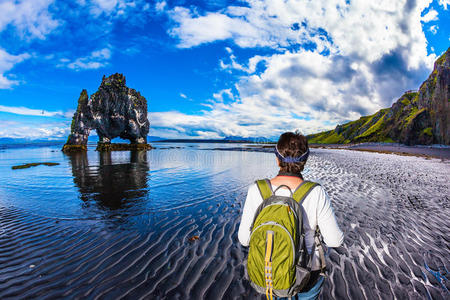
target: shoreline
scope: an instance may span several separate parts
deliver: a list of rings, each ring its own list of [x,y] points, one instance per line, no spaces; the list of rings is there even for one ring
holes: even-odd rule
[[[450,146],[444,145],[418,145],[410,146],[394,143],[361,143],[359,144],[309,144],[309,148],[326,149],[349,150],[387,154],[394,154],[402,156],[413,156],[427,158],[427,159],[434,158],[445,160],[450,160]],[[228,142],[224,143],[225,144],[236,144],[236,147],[215,147],[208,150],[248,151],[257,152],[273,152],[274,144],[270,143]],[[11,149],[28,148],[36,148],[62,145],[62,142],[49,142],[51,143],[9,144],[4,144],[0,145],[0,151]],[[151,148],[156,149],[167,149],[165,148],[160,148],[159,145]],[[180,144],[182,142],[173,142],[176,144]],[[152,144],[158,144],[158,142],[152,142]],[[88,145],[94,146],[94,142]],[[177,146],[176,148],[181,148]]]
[[[428,158],[436,158],[444,160],[450,159],[450,147],[446,146],[410,146],[399,144],[390,144],[368,143],[364,143],[360,144],[350,144],[346,145],[336,144],[313,144],[309,145],[310,148],[348,150],[388,154],[393,154],[403,156],[412,156]]]
[[[409,146],[398,144],[363,143],[361,144],[310,144],[309,147],[313,149],[351,150],[356,151],[398,155],[403,156],[409,156],[422,157],[428,159],[435,158],[443,160],[450,160],[450,147],[441,145],[431,146]],[[274,146],[269,144],[248,144],[241,147],[217,148],[207,149],[210,150],[217,150],[240,151],[263,152],[273,152]]]

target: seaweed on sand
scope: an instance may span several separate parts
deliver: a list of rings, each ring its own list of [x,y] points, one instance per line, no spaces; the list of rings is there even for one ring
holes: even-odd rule
[[[10,167],[14,170],[19,169],[24,169],[37,166],[39,165],[54,166],[59,165],[59,163],[48,162],[45,162],[41,163],[30,163],[19,165],[14,166]]]

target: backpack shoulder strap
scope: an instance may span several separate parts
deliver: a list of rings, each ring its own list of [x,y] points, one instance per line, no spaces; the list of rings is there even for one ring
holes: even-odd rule
[[[268,199],[273,193],[272,190],[271,185],[268,179],[264,179],[260,180],[257,180],[256,183],[263,199],[264,200]]]
[[[302,202],[306,197],[312,190],[315,187],[319,185],[320,184],[313,182],[309,181],[305,181],[294,191],[293,196],[294,200],[300,204],[302,203]]]

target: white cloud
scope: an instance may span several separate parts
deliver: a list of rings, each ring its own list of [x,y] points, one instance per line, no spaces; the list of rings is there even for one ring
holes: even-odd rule
[[[447,9],[447,7],[450,6],[450,0],[439,0],[438,3],[439,1],[439,5],[443,6],[446,11]]]
[[[119,1],[117,0],[93,0],[92,3],[96,5],[101,9],[105,11],[111,11],[118,5]]]
[[[60,25],[60,21],[53,18],[49,11],[49,7],[53,2],[55,0],[41,0],[25,1],[27,0],[17,1],[8,0],[4,1],[0,1],[0,31],[4,30],[9,25],[13,25],[20,37],[35,38],[43,39],[53,30]]]
[[[312,132],[318,129],[329,129],[316,120],[306,120],[296,119],[292,113],[283,109],[270,108],[271,112],[256,98],[247,98],[242,102],[236,101],[228,105],[223,103],[215,102],[210,110],[202,112],[196,115],[190,115],[175,111],[163,112],[153,112],[149,113],[152,129],[152,135],[160,135],[166,137],[203,137],[206,132],[215,137],[236,136],[276,136],[288,129],[293,130],[300,129],[304,132]]]
[[[406,3],[386,0],[374,2],[362,0],[351,1],[348,5],[341,0],[327,1],[306,1],[292,0],[281,3],[274,1],[248,1],[249,7],[230,6],[222,12],[207,13],[200,15],[194,11],[181,7],[176,7],[168,14],[177,25],[170,30],[170,34],[180,40],[179,47],[186,48],[220,40],[232,39],[235,44],[241,47],[270,47],[275,49],[288,48],[293,45],[308,43],[315,43],[318,53],[327,50],[345,55],[356,55],[362,57],[371,62],[380,59],[382,55],[400,46],[405,46],[409,44],[425,44],[426,40],[421,29],[420,14],[429,4],[431,0],[418,1],[416,6],[412,0]],[[426,48],[416,47],[419,52],[412,56],[426,57]],[[413,67],[417,67],[418,59],[414,57],[409,60]],[[294,31],[294,23],[298,27]],[[302,21],[306,26],[302,26]]]
[[[266,57],[258,55],[254,56],[250,58],[248,64],[246,65],[241,64],[237,62],[236,56],[227,50],[228,53],[230,54],[229,59],[230,63],[225,63],[224,60],[220,60],[220,67],[223,69],[231,71],[234,70],[238,70],[250,74],[255,72],[258,64],[261,62],[265,61]]]
[[[224,102],[224,95],[227,95],[225,96],[229,98],[228,99],[234,100],[235,98],[235,97],[232,92],[231,89],[224,89],[216,93],[213,93],[213,97],[216,101],[220,102]]]
[[[313,52],[304,51],[300,53],[286,53],[273,56],[267,60],[267,69],[260,76],[254,75],[242,79],[236,86],[240,96],[240,100],[224,103],[223,96],[227,95],[229,99],[236,100],[230,89],[223,90],[213,95],[215,101],[207,105],[209,109],[198,115],[189,115],[178,112],[163,112],[151,114],[152,126],[167,128],[171,126],[181,134],[196,135],[196,131],[209,131],[217,133],[221,136],[275,136],[286,130],[300,129],[303,133],[311,133],[321,130],[330,129],[336,125],[329,125],[344,120],[357,119],[360,115],[360,111],[372,111],[378,109],[381,101],[374,91],[368,91],[363,87],[359,90],[353,87],[364,83],[364,75],[346,74],[354,72],[345,63],[339,62],[339,58],[332,59]],[[354,68],[362,67],[362,72],[367,72],[362,65]],[[310,73],[305,75],[301,72]]]
[[[171,35],[180,38],[180,42],[179,47],[184,48],[188,48],[199,45],[203,43],[212,42],[218,40],[228,39],[233,37],[239,39],[239,33],[246,30],[250,31],[256,34],[255,30],[245,21],[237,18],[232,18],[224,14],[216,13],[209,13],[204,16],[194,16],[188,9],[181,7],[176,7],[169,13],[173,20],[181,25],[170,30]]]
[[[41,139],[45,139],[54,140],[61,139],[67,137],[70,132],[70,125],[63,123],[54,123],[28,124],[23,122],[7,121],[0,120],[0,137],[18,138]]]
[[[440,28],[436,25],[431,25],[433,26],[430,26],[429,30],[432,34],[436,34],[438,29]]]
[[[118,7],[119,1],[120,0],[92,0],[87,3],[90,7],[90,13],[94,15],[94,16],[98,16],[103,13],[108,14],[110,14],[116,11]]]
[[[110,62],[108,62],[111,57],[111,50],[108,48],[104,48],[99,50],[93,51],[90,55],[72,60],[65,58],[60,59],[60,63],[56,67],[66,67],[77,71],[81,70],[90,69],[97,69],[106,66]]]
[[[428,13],[421,18],[422,21],[426,23],[431,21],[435,21],[438,20],[438,12],[436,10],[432,9],[430,9]]]
[[[193,101],[193,99],[189,97],[185,94],[183,93],[179,93],[179,95],[180,97],[189,101]]]
[[[49,7],[53,2],[53,0],[15,1],[4,0],[0,2],[0,32],[5,30],[9,25],[13,29],[16,35],[23,39],[28,40],[35,38],[40,39],[45,39],[47,35],[51,33],[61,22],[53,18],[49,11]],[[6,75],[16,64],[31,57],[26,53],[16,55],[10,54],[0,47],[0,89],[7,89],[21,82],[16,79],[12,79],[13,75]]]
[[[91,15],[98,17],[104,15],[110,17],[116,17],[127,16],[128,9],[135,9],[138,5],[142,8],[143,12],[149,9],[148,3],[143,3],[143,1],[135,0],[77,0],[79,5],[87,8]]]
[[[45,39],[47,35],[60,25],[60,21],[55,19],[49,11],[49,7],[53,4],[53,0],[35,0],[31,1],[21,0],[16,1],[10,0],[2,0],[0,3],[0,32],[4,31],[6,28],[10,28],[14,31],[14,35],[19,37],[24,40],[39,39]],[[13,55],[0,48],[0,89],[7,89],[19,84],[21,80],[13,79],[14,75],[6,75],[6,73],[12,69],[14,65],[30,58],[30,54],[24,53],[17,55]]]
[[[163,12],[167,6],[167,5],[166,1],[158,1],[160,2],[156,2],[155,7],[156,11],[159,12]]]
[[[17,107],[0,105],[0,112],[4,112],[9,113],[21,115],[32,116],[53,117],[60,117],[71,118],[73,115],[73,111],[64,112],[62,111],[49,111],[41,109],[32,109],[25,107]]]
[[[14,85],[20,84],[18,80],[15,80],[7,77],[6,73],[10,70],[17,64],[30,57],[30,55],[26,53],[18,55],[12,55],[8,53],[4,50],[0,48],[0,89],[6,89],[10,88]]]
[[[154,115],[153,126],[169,127],[168,121],[175,123],[175,129],[180,135],[207,131],[216,132],[222,136],[231,135],[254,136],[273,136],[284,130],[300,128],[305,134],[332,128],[338,123],[357,118],[388,106],[407,89],[415,89],[426,78],[436,58],[434,54],[427,55],[427,44],[421,22],[434,19],[438,16],[432,10],[421,19],[421,14],[430,4],[432,0],[398,2],[385,0],[375,2],[357,0],[347,3],[341,0],[323,1],[306,1],[290,0],[282,2],[256,0],[248,1],[245,7],[231,6],[218,12],[198,13],[195,8],[176,7],[168,13],[175,25],[168,32],[178,39],[179,48],[188,48],[226,39],[243,48],[263,47],[273,49],[276,54],[251,57],[246,63],[238,59],[229,47],[225,48],[229,58],[220,60],[220,65],[223,70],[244,72],[235,86],[237,93],[231,103],[223,103],[222,91],[213,95],[214,100],[204,104],[208,109],[197,115],[189,115],[176,112],[158,113]],[[256,75],[256,67],[261,62],[265,62],[265,70]]]

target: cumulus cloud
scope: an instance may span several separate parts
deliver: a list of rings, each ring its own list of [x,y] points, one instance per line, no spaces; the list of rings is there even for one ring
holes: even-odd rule
[[[199,12],[194,8],[175,7],[168,13],[175,25],[168,32],[178,40],[178,46],[183,49],[217,41],[227,40],[242,48],[264,47],[273,50],[273,55],[255,56],[244,62],[234,55],[231,48],[226,48],[228,58],[220,60],[220,67],[225,70],[243,72],[235,86],[237,94],[233,96],[234,101],[227,104],[217,101],[220,97],[214,97],[216,102],[206,104],[210,110],[204,111],[198,116],[170,113],[168,120],[174,120],[177,130],[183,134],[193,128],[204,131],[211,127],[222,135],[275,135],[281,130],[300,128],[307,133],[332,128],[338,123],[354,119],[388,106],[407,89],[415,89],[426,78],[436,57],[427,54],[426,41],[421,22],[427,22],[437,18],[437,13],[432,9],[422,18],[421,13],[429,6],[431,0],[398,2],[394,1],[378,1],[374,2],[359,0],[349,2],[340,0],[320,1],[304,1],[290,0],[282,2],[256,0],[247,2],[245,6],[230,6],[218,12]],[[155,116],[164,128],[164,112]],[[257,74],[256,66],[263,61],[265,70]]]
[[[163,112],[153,112],[149,113],[153,134],[168,137],[204,137],[207,132],[211,137],[240,136],[276,136],[288,129],[294,129],[299,128],[304,132],[310,132],[318,128],[325,129],[319,121],[315,120],[298,119],[295,113],[290,112],[283,109],[269,108],[272,110],[269,114],[266,107],[259,105],[258,99],[247,99],[244,102],[235,101],[228,105],[216,101],[213,105],[213,109],[202,111],[200,114],[190,115],[175,111]]]
[[[431,25],[433,26],[430,26],[429,30],[433,35],[437,33],[437,30],[440,28],[436,25]]]
[[[87,23],[94,21],[100,26],[91,26],[89,30],[93,30],[98,27],[97,31],[103,34],[109,30],[113,26],[112,17],[126,17],[128,12],[141,10],[145,4],[143,0],[78,0],[69,6],[65,3],[58,2],[54,0],[35,0],[31,1],[21,0],[0,0],[0,33],[5,31],[12,32],[25,43],[33,42],[35,40],[44,40],[51,34],[59,35],[67,29],[67,24],[72,22],[81,16],[90,18],[83,21]],[[93,51],[89,56],[77,58],[64,58],[58,61],[58,67],[65,67],[76,70],[89,69],[96,69],[106,65],[111,55],[111,48],[100,49],[102,50]],[[6,77],[4,71],[12,69],[14,60],[17,64],[26,58],[30,58],[28,54],[14,55],[6,53],[5,50],[0,49],[0,88],[8,88],[20,82]],[[101,20],[102,15],[110,17],[105,20]],[[74,5],[77,5],[73,12],[66,9],[73,9]],[[89,15],[83,15],[83,11],[87,11]],[[58,52],[51,55],[58,57]],[[35,58],[40,55],[36,52]]]
[[[234,94],[233,94],[231,89],[224,89],[216,93],[213,93],[213,97],[216,101],[224,103],[223,102],[226,100],[223,98],[226,98],[230,100],[234,100],[235,98]]]
[[[66,67],[77,71],[81,70],[90,69],[97,69],[106,66],[110,62],[108,62],[111,57],[111,50],[108,48],[104,48],[99,50],[94,51],[87,56],[78,58],[74,60],[72,60],[65,58],[60,59],[60,63],[56,67]]]
[[[169,13],[174,21],[180,24],[180,26],[173,28],[170,32],[172,36],[180,37],[180,42],[179,46],[182,48],[188,48],[199,45],[206,42],[210,42],[218,40],[230,39],[233,35],[239,31],[239,27],[244,26],[249,27],[247,23],[241,20],[232,18],[226,15],[218,13],[210,13],[204,16],[197,16],[192,14],[189,9],[182,7],[176,7]],[[204,29],[208,27],[208,31]]]
[[[166,1],[158,1],[157,3],[156,1],[155,7],[156,11],[161,13],[162,12],[166,9],[167,5]]]
[[[15,64],[19,63],[26,59],[27,59],[31,56],[30,55],[26,53],[18,55],[13,55],[8,53],[4,50],[0,48],[0,89],[6,89],[10,88],[15,85],[19,84],[19,81],[17,80],[12,79],[7,76],[6,73],[13,68]]]
[[[250,74],[255,72],[257,67],[260,62],[264,62],[266,57],[258,55],[254,56],[250,58],[247,65],[242,64],[237,61],[237,57],[235,56],[230,48],[226,47],[225,50],[229,53],[229,57],[227,62],[224,61],[226,60],[220,60],[220,67],[231,72],[233,70],[239,70]]]
[[[10,88],[24,82],[27,78],[21,78],[12,71],[15,65],[27,59],[32,63],[45,61],[46,65],[52,61],[56,67],[62,67],[79,71],[89,69],[97,69],[108,65],[113,49],[109,44],[111,33],[119,20],[126,20],[126,25],[144,24],[149,14],[150,4],[143,0],[86,0],[66,1],[44,0],[0,0],[0,30],[2,41],[0,48],[0,89]],[[130,52],[134,50],[130,45],[121,43],[122,52]],[[79,40],[83,40],[83,45],[79,45]],[[101,49],[102,45],[107,48]],[[80,55],[79,51],[84,51]]]
[[[25,107],[20,107],[8,106],[0,105],[0,112],[12,113],[13,114],[29,116],[55,117],[62,117],[69,118],[73,116],[73,111],[64,112],[62,111],[49,111],[41,109],[32,109]]]
[[[14,27],[19,35],[23,37],[44,39],[50,32],[60,25],[60,21],[54,19],[49,11],[49,7],[55,0],[36,0],[30,1],[22,0],[16,1],[10,0],[0,1],[0,32],[6,28],[10,24]]]
[[[356,55],[365,58],[369,61],[377,60],[384,54],[401,45],[405,46],[411,42],[423,44],[426,40],[421,29],[420,18],[421,12],[429,6],[430,0],[400,2],[392,1],[384,1],[370,2],[362,0],[358,0],[347,3],[341,0],[308,2],[296,0],[292,0],[281,3],[270,1],[257,0],[248,2],[248,6],[230,6],[222,12],[207,13],[200,15],[196,11],[181,7],[176,7],[168,13],[176,25],[168,32],[179,39],[179,47],[192,47],[215,41],[230,39],[237,45],[241,47],[270,47],[275,49],[288,48],[293,45],[313,44],[318,52],[329,50],[347,55]],[[426,52],[421,51],[417,56],[426,56]],[[411,58],[411,65],[415,63]]]
[[[435,21],[438,20],[438,12],[436,10],[432,9],[430,9],[429,12],[422,17],[421,20],[426,23],[431,21]]]
[[[439,5],[443,6],[446,11],[447,9],[447,7],[450,6],[450,0],[440,0],[438,1]]]
[[[53,2],[53,0],[18,1],[0,0],[0,32],[4,31],[9,26],[12,28],[17,36],[25,40],[38,39],[45,39],[47,35],[60,25],[60,21],[53,18],[49,11],[49,7]],[[0,47],[0,89],[7,89],[21,82],[13,78],[14,76],[10,74],[9,77],[6,73],[12,69],[14,65],[21,62],[26,59],[30,58],[30,55],[26,53],[15,55],[9,53]]]
[[[137,2],[141,2],[142,1],[130,0],[77,0],[78,4],[84,7],[86,7],[93,16],[97,17],[101,15],[114,16],[116,17],[125,15],[128,9],[132,9],[137,6]],[[146,4],[142,4],[143,8]]]
[[[18,138],[41,139],[57,140],[58,139],[65,138],[70,133],[70,129],[68,125],[69,124],[53,122],[51,123],[32,124],[28,124],[25,122],[8,121],[0,120],[0,137]]]

